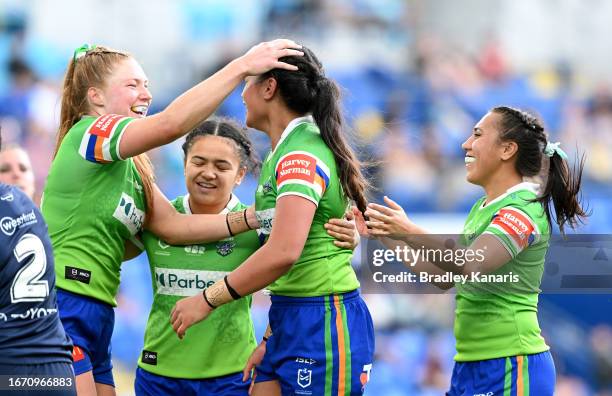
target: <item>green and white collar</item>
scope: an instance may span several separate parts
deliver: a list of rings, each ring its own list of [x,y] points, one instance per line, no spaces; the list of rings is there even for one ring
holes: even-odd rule
[[[311,114],[306,116],[300,117],[291,120],[282,133],[278,142],[274,149],[271,153],[273,154],[275,151],[287,137],[297,126],[303,123],[314,123],[314,120]]]
[[[225,208],[218,214],[225,214],[233,210],[240,202],[238,198],[232,193],[229,201]],[[185,212],[185,214],[189,214],[189,215],[193,214],[193,213],[190,207],[189,200],[189,194],[186,194],[183,198],[183,205]]]
[[[516,185],[515,185],[510,188],[503,194],[491,201],[485,204],[486,200],[484,200],[480,207],[480,210],[490,205],[500,201],[505,198],[510,194],[514,192],[522,190],[526,190],[532,192],[537,195],[540,187],[540,185],[535,183],[527,182],[522,182]]]

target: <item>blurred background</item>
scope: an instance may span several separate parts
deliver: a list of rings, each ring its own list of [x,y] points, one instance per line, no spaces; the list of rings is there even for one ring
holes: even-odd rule
[[[462,221],[481,191],[465,181],[461,144],[481,117],[494,105],[512,105],[535,112],[541,116],[553,141],[559,141],[572,156],[578,151],[588,154],[582,193],[593,215],[579,233],[612,233],[612,1],[549,0],[529,1],[493,0],[209,0],[77,0],[0,0],[0,120],[3,142],[23,144],[32,157],[39,193],[44,186],[57,128],[63,72],[75,48],[86,42],[102,44],[131,52],[148,73],[154,98],[152,113],[164,108],[172,99],[260,41],[281,36],[291,38],[312,48],[325,65],[327,73],[342,86],[347,121],[363,144],[358,150],[363,159],[382,161],[367,171],[378,191],[372,198],[377,202],[382,191],[400,203],[420,225],[442,232],[460,232]],[[366,395],[441,395],[448,388],[454,352],[452,331],[454,295],[395,295],[370,294],[365,296],[377,326],[376,357]],[[541,296],[539,316],[547,342],[551,345],[558,372],[557,394],[565,396],[612,395],[612,295],[546,295]],[[151,280],[145,255],[123,265],[121,292],[113,341],[113,352],[118,395],[133,394],[133,379],[151,299]],[[180,141],[152,152],[159,184],[170,199],[185,193]],[[217,112],[245,122],[239,87]],[[256,295],[253,312],[259,338],[267,322],[268,297]],[[243,202],[252,203],[257,179],[252,177],[237,190]],[[252,132],[262,155],[269,144],[262,133]],[[354,265],[359,266],[360,256],[357,251]]]

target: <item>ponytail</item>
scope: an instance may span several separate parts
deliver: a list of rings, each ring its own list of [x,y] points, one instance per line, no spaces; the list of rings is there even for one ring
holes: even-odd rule
[[[571,170],[567,160],[562,157],[559,153],[555,152],[550,158],[550,161],[547,182],[537,201],[542,203],[546,212],[549,223],[550,225],[553,217],[551,205],[551,200],[554,207],[554,218],[562,234],[564,234],[564,224],[569,224],[573,229],[589,215],[582,207],[580,202],[579,195],[580,188],[585,159],[584,154]]]
[[[517,142],[518,150],[515,165],[516,170],[522,177],[531,177],[539,174],[545,157],[549,158],[547,181],[543,190],[535,201],[543,205],[550,226],[553,218],[563,235],[566,223],[573,229],[589,215],[582,207],[580,200],[580,188],[585,159],[584,154],[571,170],[566,155],[558,146],[558,143],[552,144],[548,142],[548,137],[542,125],[538,119],[525,111],[505,106],[498,106],[490,111],[501,115],[500,127],[500,140]]]
[[[299,70],[291,71],[280,69],[274,69],[260,76],[259,81],[272,77],[277,81],[279,92],[287,107],[297,114],[304,114],[311,113],[320,131],[323,140],[333,153],[337,166],[341,186],[345,195],[354,202],[361,212],[365,212],[367,204],[366,191],[370,186],[360,169],[361,165],[344,136],[345,132],[342,115],[339,105],[340,93],[336,84],[325,76],[320,62],[311,50],[302,45],[303,56],[291,56],[280,58],[279,61],[297,66]]]
[[[343,129],[343,121],[339,104],[340,96],[338,87],[333,81],[325,77],[319,77],[316,82],[317,97],[312,108],[312,115],[320,130],[322,139],[332,151],[336,161],[341,185],[345,194],[353,201],[361,212],[365,212],[367,205],[366,190],[368,184],[361,171],[360,162],[356,157],[344,136]]]

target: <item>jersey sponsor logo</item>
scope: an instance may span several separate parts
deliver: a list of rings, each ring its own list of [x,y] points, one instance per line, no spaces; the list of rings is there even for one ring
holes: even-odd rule
[[[157,365],[157,352],[148,351],[143,349],[142,354],[142,359],[141,357],[142,362],[148,364],[153,365]]]
[[[110,150],[111,150],[110,143],[119,123],[127,117],[112,114],[108,114],[100,117],[91,124],[84,134],[79,150],[80,155],[88,161],[99,163],[108,163],[113,161]]]
[[[75,362],[75,363],[84,359],[85,357],[85,355],[83,351],[80,347],[76,346],[74,346],[72,352],[73,362]]]
[[[261,235],[269,235],[271,231],[272,227],[273,220],[275,213],[275,208],[271,208],[263,210],[256,211],[256,217],[260,225],[258,232]]]
[[[8,236],[12,236],[17,229],[26,226],[37,223],[37,219],[34,210],[29,211],[31,212],[23,213],[15,218],[9,216],[3,217],[0,221],[0,227],[3,233]]]
[[[14,195],[12,193],[8,193],[3,195],[0,197],[0,200],[8,202],[12,202],[14,199]]]
[[[21,319],[25,320],[30,319],[36,319],[57,313],[57,309],[53,308],[29,308],[28,310],[22,313],[16,314],[11,314],[11,318],[16,319]]]
[[[6,322],[8,319],[5,313],[0,313],[0,320],[2,320]]]
[[[120,198],[119,203],[114,212],[113,217],[118,220],[127,227],[132,236],[141,230],[144,220],[144,211],[137,208],[134,199],[129,195],[125,193],[122,193]]]
[[[312,381],[312,370],[310,369],[302,368],[297,370],[297,384],[302,388],[306,388],[310,386]]]
[[[534,232],[535,228],[535,225],[529,217],[523,212],[517,208],[507,207],[499,210],[493,217],[491,225],[509,236],[510,241],[515,246],[515,251],[519,252],[534,242],[535,238]]]
[[[209,287],[229,273],[224,271],[213,271],[191,270],[164,268],[155,268],[155,276],[157,288],[157,294],[177,296],[192,296],[197,294]]]
[[[300,184],[312,188],[321,197],[329,184],[329,178],[330,172],[328,167],[313,154],[301,151],[295,151],[287,154],[280,158],[276,167],[276,177],[277,187],[280,191],[283,185],[292,184]]]

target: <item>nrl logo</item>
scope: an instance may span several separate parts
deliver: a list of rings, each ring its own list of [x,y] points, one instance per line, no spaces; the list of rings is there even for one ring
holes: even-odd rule
[[[305,369],[298,369],[297,376],[297,383],[300,387],[305,388],[306,388],[311,385],[312,374],[312,370],[303,368]]]
[[[236,244],[233,240],[227,240],[229,241],[224,241],[219,243],[216,245],[217,253],[223,257],[227,256],[233,252],[233,248],[237,245]]]

